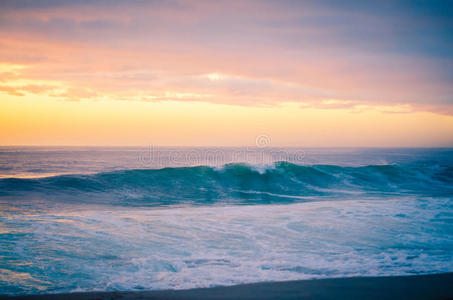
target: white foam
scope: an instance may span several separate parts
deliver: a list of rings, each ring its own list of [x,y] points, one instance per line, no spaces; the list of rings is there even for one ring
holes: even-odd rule
[[[21,247],[8,253],[8,260],[2,259],[7,268],[17,267],[9,262],[17,260],[24,262],[23,268],[15,272],[26,272],[41,282],[49,282],[48,289],[53,287],[58,291],[161,289],[179,289],[255,282],[334,277],[396,275],[419,273],[453,272],[453,254],[450,250],[453,246],[452,224],[453,204],[450,199],[435,199],[425,200],[405,199],[392,201],[334,201],[284,205],[237,206],[227,207],[195,207],[160,209],[88,208],[46,211],[31,215],[18,213],[2,219],[3,227],[10,227],[27,234],[25,238],[19,234],[12,242]],[[14,288],[3,282],[11,291],[25,291],[26,287],[14,282]]]

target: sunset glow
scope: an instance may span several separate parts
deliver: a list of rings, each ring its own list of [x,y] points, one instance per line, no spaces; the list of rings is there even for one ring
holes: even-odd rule
[[[453,128],[452,39],[447,33],[453,25],[448,15],[421,13],[422,7],[395,7],[395,13],[387,15],[387,8],[379,5],[349,9],[333,4],[254,1],[240,2],[219,1],[213,2],[198,1],[168,2],[164,5],[138,1],[112,3],[77,1],[58,2],[46,1],[37,3],[4,1],[0,4],[0,145],[185,145],[241,146],[253,144],[255,135],[271,134],[274,146],[453,146]]]
[[[81,300],[90,299],[368,299],[453,299],[453,40],[453,0],[86,0],[0,0],[0,298]]]

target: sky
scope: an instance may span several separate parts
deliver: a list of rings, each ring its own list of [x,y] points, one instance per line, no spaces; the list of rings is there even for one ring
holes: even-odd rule
[[[253,146],[258,136],[268,136],[272,146],[331,147],[453,147],[453,3],[449,1],[273,1],[261,0],[239,1],[164,1],[2,0],[0,4],[0,145],[60,145]]]

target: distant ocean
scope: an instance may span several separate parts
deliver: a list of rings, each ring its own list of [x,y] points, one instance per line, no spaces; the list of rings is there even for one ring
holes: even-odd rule
[[[269,281],[338,277],[422,274],[453,272],[453,149],[341,149],[255,148],[183,148],[57,147],[0,147],[0,294],[17,295],[85,291],[177,289]]]

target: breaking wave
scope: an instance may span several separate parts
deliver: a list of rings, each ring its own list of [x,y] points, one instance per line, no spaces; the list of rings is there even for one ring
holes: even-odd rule
[[[257,204],[286,203],[335,199],[377,198],[414,195],[439,197],[453,194],[453,167],[438,165],[373,165],[357,167],[348,167],[332,165],[316,165],[306,166],[283,162],[278,162],[266,168],[241,164],[227,164],[220,168],[203,166],[175,168],[126,170],[86,175],[65,175],[35,179],[10,178],[0,179],[0,196],[12,199],[26,199],[33,198],[60,201],[73,201],[87,203],[133,206],[197,205],[224,204],[232,205],[239,204]]]

